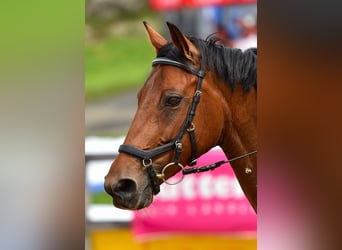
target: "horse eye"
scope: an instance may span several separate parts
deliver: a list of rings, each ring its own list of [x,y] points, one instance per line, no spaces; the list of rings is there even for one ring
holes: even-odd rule
[[[167,106],[171,106],[173,107],[178,105],[182,99],[182,97],[180,96],[170,96],[166,98],[166,100],[165,105]]]

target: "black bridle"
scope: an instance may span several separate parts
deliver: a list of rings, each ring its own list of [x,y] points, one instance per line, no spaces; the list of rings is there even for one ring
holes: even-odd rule
[[[193,67],[167,58],[160,57],[152,60],[152,66],[159,64],[165,65],[169,65],[177,67],[185,70],[199,77],[198,79],[196,88],[191,105],[189,109],[185,120],[182,125],[180,130],[176,137],[168,143],[158,147],[148,150],[143,150],[133,146],[125,144],[122,144],[119,148],[119,152],[124,152],[139,158],[142,159],[143,166],[145,166],[147,170],[152,183],[153,191],[154,195],[155,194],[159,193],[160,189],[157,178],[158,178],[156,173],[152,166],[152,158],[173,149],[175,150],[174,158],[173,162],[168,164],[167,166],[173,165],[177,165],[183,168],[183,166],[179,163],[180,157],[182,150],[182,145],[181,140],[186,131],[190,134],[191,148],[191,161],[187,164],[191,166],[196,164],[197,155],[197,151],[195,135],[194,130],[195,128],[192,122],[195,114],[196,108],[200,100],[202,84],[202,82],[205,76],[205,72],[203,68],[203,62],[199,70]]]
[[[193,67],[167,58],[158,57],[152,61],[152,66],[159,64],[164,65],[171,65],[182,69],[199,77],[198,78],[195,92],[193,96],[192,102],[187,114],[186,118],[181,127],[176,137],[168,143],[149,150],[143,150],[131,145],[123,144],[119,148],[119,152],[123,152],[142,159],[142,164],[146,169],[152,184],[153,194],[158,194],[160,191],[160,186],[157,179],[161,179],[166,182],[164,172],[168,167],[174,165],[179,166],[182,170],[183,176],[189,174],[212,170],[225,163],[242,158],[257,152],[253,151],[226,161],[220,161],[206,166],[195,168],[184,169],[183,165],[179,161],[183,146],[181,142],[183,135],[187,132],[189,133],[191,144],[191,156],[189,164],[191,166],[196,164],[197,156],[197,150],[195,134],[194,132],[195,128],[193,120],[197,106],[200,100],[202,84],[205,74],[203,63],[201,62],[200,70]],[[152,165],[153,163],[152,158],[163,153],[174,149],[174,160],[166,165],[164,167],[161,174],[157,174]]]

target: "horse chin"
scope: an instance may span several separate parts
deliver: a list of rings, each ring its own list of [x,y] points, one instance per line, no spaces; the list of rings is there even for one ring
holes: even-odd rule
[[[113,205],[118,208],[128,210],[139,210],[147,207],[151,204],[153,200],[153,195],[151,186],[147,186],[143,191],[144,192],[138,192],[135,196],[128,200],[124,200],[119,197],[114,197],[113,200]]]

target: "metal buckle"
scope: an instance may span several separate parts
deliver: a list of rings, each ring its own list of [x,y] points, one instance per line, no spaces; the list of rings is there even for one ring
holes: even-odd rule
[[[182,143],[178,141],[176,141],[175,144],[176,149],[175,150],[180,153],[182,152]]]
[[[144,159],[143,158],[142,163],[144,167],[148,167],[152,165],[152,159],[151,158],[149,159]],[[148,163],[145,162],[148,161]]]
[[[191,127],[187,128],[187,131],[190,132],[195,130],[195,126],[193,122],[191,123]]]
[[[201,91],[200,90],[196,90],[194,94],[194,96],[200,96],[201,95]]]

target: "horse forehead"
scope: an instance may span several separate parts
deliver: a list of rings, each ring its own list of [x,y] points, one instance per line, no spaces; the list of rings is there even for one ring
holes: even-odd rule
[[[186,88],[186,84],[187,82],[191,82],[192,77],[194,76],[181,69],[173,66],[163,65],[157,65],[152,73],[151,76],[147,82],[146,87],[148,87],[153,88],[157,90],[170,89],[177,89],[182,90]]]

